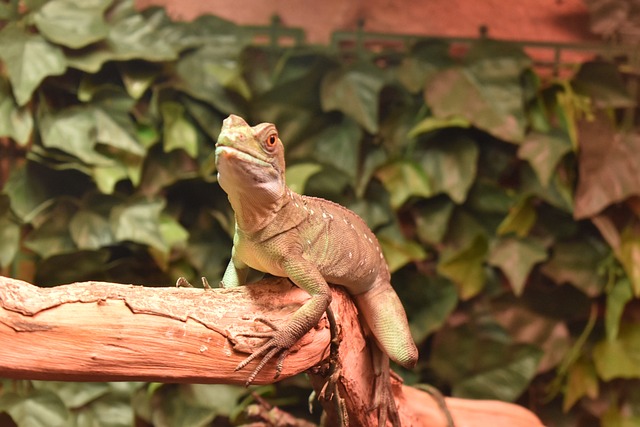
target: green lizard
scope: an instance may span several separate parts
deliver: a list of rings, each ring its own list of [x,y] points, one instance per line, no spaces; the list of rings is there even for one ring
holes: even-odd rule
[[[323,199],[299,195],[289,189],[285,182],[284,147],[273,124],[264,123],[251,127],[240,117],[232,115],[224,120],[215,152],[219,183],[227,194],[235,215],[236,224],[231,258],[222,280],[222,287],[233,287],[244,284],[250,268],[277,276],[290,278],[295,284],[309,293],[312,297],[295,312],[287,324],[279,328],[264,319],[259,319],[271,327],[272,331],[245,335],[264,337],[268,340],[235,368],[242,369],[254,359],[263,357],[258,366],[249,377],[247,384],[252,381],[268,360],[279,354],[277,369],[278,375],[289,348],[318,323],[331,301],[330,283],[343,286],[352,295],[368,329],[372,332],[379,349],[373,358],[377,378],[374,393],[374,406],[378,408],[380,425],[385,425],[388,416],[394,425],[399,424],[398,414],[390,391],[389,358],[408,369],[417,363],[418,352],[410,334],[406,315],[399,299],[390,284],[390,273],[376,238],[361,218],[342,206]]]

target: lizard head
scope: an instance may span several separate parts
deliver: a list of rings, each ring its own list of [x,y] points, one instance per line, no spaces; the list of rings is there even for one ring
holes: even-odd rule
[[[221,186],[229,196],[238,195],[243,193],[255,198],[268,197],[274,199],[281,196],[285,190],[285,171],[284,148],[274,124],[264,123],[251,127],[240,117],[235,115],[231,115],[225,119],[216,145],[215,156],[218,173],[218,180]]]

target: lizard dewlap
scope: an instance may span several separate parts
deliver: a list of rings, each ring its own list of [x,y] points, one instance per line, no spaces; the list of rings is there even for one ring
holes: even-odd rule
[[[342,285],[352,295],[368,329],[372,332],[378,346],[386,356],[377,365],[378,372],[388,380],[388,358],[409,369],[417,363],[418,353],[410,333],[406,315],[399,299],[390,284],[390,273],[377,239],[361,218],[341,205],[322,199],[297,194],[286,187],[284,148],[274,124],[264,123],[251,127],[240,117],[231,114],[224,122],[215,150],[219,184],[227,194],[235,214],[236,224],[231,259],[221,282],[225,288],[244,284],[249,268],[288,278],[311,295],[311,299],[298,309],[285,325],[262,335],[267,341],[238,366],[242,368],[254,359],[262,357],[261,363],[249,378],[249,383],[266,362],[277,354],[286,352],[293,344],[318,323],[331,301],[331,293],[328,283]],[[381,405],[394,404],[387,401]]]

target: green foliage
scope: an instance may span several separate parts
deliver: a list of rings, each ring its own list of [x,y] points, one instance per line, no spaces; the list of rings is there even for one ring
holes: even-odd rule
[[[170,285],[178,276],[220,278],[230,253],[233,217],[225,195],[216,183],[212,151],[224,117],[233,112],[252,122],[276,122],[287,150],[289,183],[295,190],[336,200],[359,213],[377,233],[421,351],[421,363],[406,381],[428,381],[456,396],[510,400],[531,406],[551,425],[557,406],[573,421],[588,413],[602,417],[604,425],[631,425],[640,415],[640,393],[634,392],[640,379],[640,330],[636,297],[640,296],[640,245],[638,135],[623,131],[616,109],[633,105],[615,64],[586,63],[569,79],[541,79],[523,51],[509,44],[480,39],[457,57],[445,42],[424,40],[406,52],[382,53],[351,59],[327,48],[304,46],[276,48],[253,46],[242,28],[208,15],[190,23],[172,22],[160,8],[137,12],[129,1],[27,0],[19,10],[0,6],[0,148],[20,148],[25,156],[7,160],[12,168],[0,194],[0,268],[2,273],[47,286],[87,279]],[[207,425],[218,417],[240,423],[244,390],[225,386],[143,386],[139,384],[69,384],[5,381],[0,392],[0,410],[20,425],[129,425],[134,417],[154,425]],[[287,395],[288,384],[277,389],[278,396]]]

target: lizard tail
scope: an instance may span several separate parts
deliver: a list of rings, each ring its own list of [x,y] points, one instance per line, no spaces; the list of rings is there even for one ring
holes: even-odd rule
[[[391,360],[406,368],[412,368],[416,365],[418,358],[418,351],[412,338],[404,309],[397,295],[389,283],[380,283],[364,293],[353,296],[356,304],[381,349],[388,355]]]

